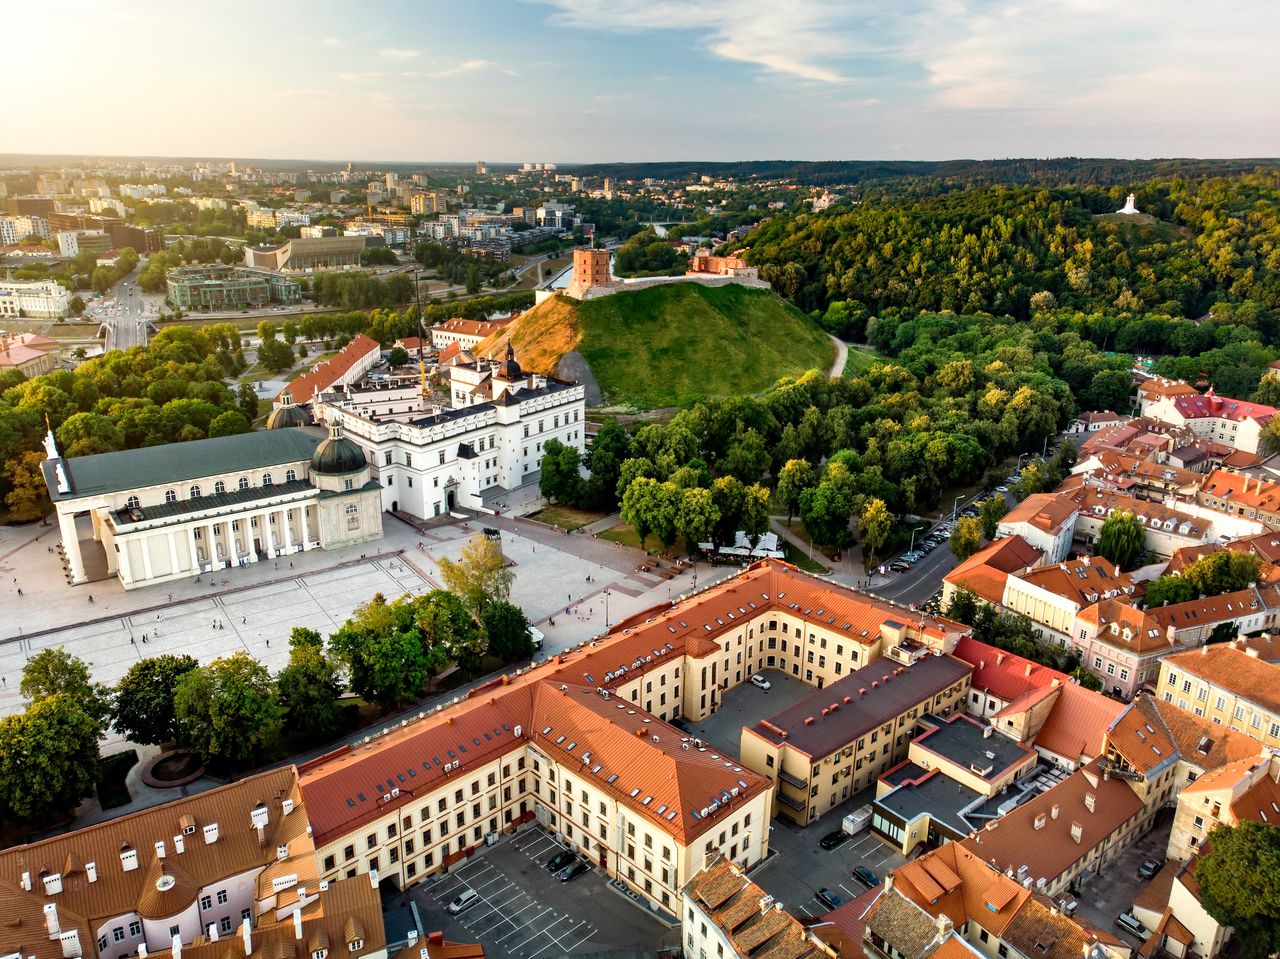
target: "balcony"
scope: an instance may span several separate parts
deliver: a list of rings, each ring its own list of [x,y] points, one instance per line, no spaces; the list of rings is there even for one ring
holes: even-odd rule
[[[778,775],[779,780],[795,788],[802,790],[807,790],[808,786],[807,782],[784,771],[779,770]]]
[[[777,798],[781,803],[791,809],[802,813],[806,807],[805,802],[801,800],[795,799],[782,792],[777,792]]]

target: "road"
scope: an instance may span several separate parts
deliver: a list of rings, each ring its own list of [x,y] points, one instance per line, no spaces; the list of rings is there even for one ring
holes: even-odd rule
[[[115,297],[113,301],[99,300],[94,303],[91,316],[107,326],[107,337],[103,348],[107,351],[114,349],[127,350],[135,346],[146,345],[147,341],[146,321],[154,317],[154,309],[145,302],[136,282],[141,265],[123,278],[114,289]]]
[[[895,577],[879,585],[873,585],[871,591],[877,595],[905,605],[919,604],[925,602],[941,588],[943,578],[957,565],[957,561],[945,542],[925,556],[907,572],[902,574],[889,574]]]

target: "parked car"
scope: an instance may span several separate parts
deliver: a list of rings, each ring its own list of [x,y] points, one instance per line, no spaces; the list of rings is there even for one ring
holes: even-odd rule
[[[562,850],[557,853],[546,863],[546,867],[549,872],[556,873],[560,871],[570,864],[576,859],[576,855],[572,852],[568,850]]]
[[[1139,869],[1139,875],[1144,879],[1151,879],[1158,873],[1164,864],[1158,859],[1149,857],[1144,860]]]
[[[1002,485],[996,487],[995,491],[1002,494],[1007,494],[1009,491],[1007,486]]]
[[[479,902],[480,898],[476,891],[468,887],[463,890],[446,908],[446,912],[452,915],[457,915]]]
[[[587,864],[577,858],[573,863],[566,867],[556,874],[556,878],[562,883],[567,883],[572,881],[584,873],[589,870]]]
[[[879,879],[871,870],[864,866],[857,866],[852,869],[852,877],[869,889],[877,886],[881,883]]]
[[[842,830],[838,830],[825,835],[819,842],[820,847],[824,850],[832,850],[838,847],[847,841],[851,837]]]
[[[752,675],[750,679],[751,684],[762,690],[769,690],[771,687],[771,683],[761,674],[757,673]]]
[[[816,898],[829,909],[834,910],[843,904],[843,898],[835,892],[826,888],[822,888],[816,894]]]
[[[1139,938],[1146,939],[1148,932],[1141,922],[1128,911],[1117,916],[1114,923],[1123,930]]]

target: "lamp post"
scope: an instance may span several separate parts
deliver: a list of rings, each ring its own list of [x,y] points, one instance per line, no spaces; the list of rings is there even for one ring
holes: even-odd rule
[[[603,592],[605,602],[606,624],[606,631],[608,631],[610,625],[609,604],[610,591],[607,587]]]
[[[964,498],[965,494],[961,492],[955,499],[953,503],[953,521],[957,520],[958,512],[958,503]]]

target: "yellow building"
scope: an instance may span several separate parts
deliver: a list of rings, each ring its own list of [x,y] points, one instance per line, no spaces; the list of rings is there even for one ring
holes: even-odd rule
[[[1280,748],[1280,667],[1259,657],[1258,649],[1236,642],[1208,646],[1196,650],[1164,657],[1155,693],[1164,701],[1248,736],[1269,747]]]

